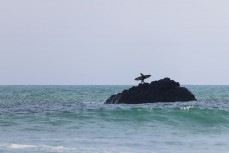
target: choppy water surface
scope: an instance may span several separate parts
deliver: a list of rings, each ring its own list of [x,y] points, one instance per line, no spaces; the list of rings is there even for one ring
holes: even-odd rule
[[[205,152],[212,153],[227,153],[229,149],[229,86],[185,86],[195,94],[198,101],[177,103],[163,103],[132,105],[107,105],[102,103],[110,96],[131,86],[0,86],[0,152],[7,153],[26,153],[30,152],[41,153],[49,153],[62,152],[66,153],[97,152],[144,152],[167,153],[174,152],[201,153]]]

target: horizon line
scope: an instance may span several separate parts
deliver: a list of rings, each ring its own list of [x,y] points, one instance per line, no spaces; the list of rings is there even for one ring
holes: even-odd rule
[[[0,86],[135,86],[140,84],[0,84]],[[229,84],[179,84],[182,86],[229,86]]]

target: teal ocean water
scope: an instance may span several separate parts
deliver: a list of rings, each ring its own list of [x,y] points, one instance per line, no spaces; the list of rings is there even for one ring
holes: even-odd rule
[[[180,153],[229,153],[229,86],[185,86],[196,95],[197,101],[187,102],[143,104],[137,105],[109,105],[103,104],[109,96],[130,87],[131,86],[0,86],[0,152],[3,153],[95,153],[114,153],[118,152],[129,153]]]

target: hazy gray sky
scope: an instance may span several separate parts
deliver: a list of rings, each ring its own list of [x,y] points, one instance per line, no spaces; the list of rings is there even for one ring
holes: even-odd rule
[[[161,79],[165,77],[169,77],[184,84],[229,84],[229,0],[223,0],[108,0],[0,0],[0,84],[112,84],[138,84],[133,79],[138,76],[140,72],[153,75],[149,81]]]

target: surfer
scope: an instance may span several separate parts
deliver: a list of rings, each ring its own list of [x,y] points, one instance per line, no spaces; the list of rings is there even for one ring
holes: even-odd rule
[[[146,79],[145,74],[144,76],[141,72],[140,75],[142,76],[141,81],[142,84],[146,82],[143,81]]]
[[[136,78],[135,80],[138,81],[138,80],[141,81],[142,84],[146,82],[143,81],[151,76],[152,75],[145,75],[141,73],[140,74],[141,76]]]

